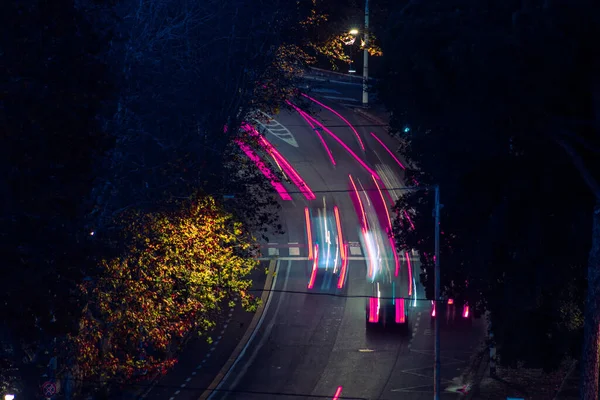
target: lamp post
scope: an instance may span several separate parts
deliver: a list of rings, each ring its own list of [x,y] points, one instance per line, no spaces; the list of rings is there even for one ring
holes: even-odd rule
[[[362,102],[364,108],[368,107],[368,62],[369,28],[369,0],[365,0],[365,9],[364,44],[363,74]]]
[[[439,311],[439,307],[438,301],[440,297],[440,212],[441,206],[440,202],[439,185],[435,185],[434,189],[435,195],[435,206],[434,211],[435,229],[434,270],[435,275],[434,280],[434,302],[435,306]],[[434,320],[434,400],[439,400],[441,393],[441,368],[440,345],[440,328],[439,313]]]

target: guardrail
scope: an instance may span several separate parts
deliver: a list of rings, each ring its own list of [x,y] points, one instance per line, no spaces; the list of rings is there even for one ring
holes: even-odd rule
[[[328,77],[331,79],[343,80],[352,81],[356,81],[357,83],[361,83],[363,78],[362,75],[348,74],[338,72],[314,67],[309,67],[308,75]],[[375,78],[369,78],[369,82],[375,82],[379,80]]]

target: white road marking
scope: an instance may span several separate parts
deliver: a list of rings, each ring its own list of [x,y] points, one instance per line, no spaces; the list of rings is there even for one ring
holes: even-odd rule
[[[361,248],[359,247],[351,247],[349,248],[351,256],[358,256],[362,255]]]
[[[274,291],[270,291],[261,316],[252,334],[229,370],[219,384],[208,398],[208,400],[212,399],[215,394],[225,384],[239,362],[244,357],[246,352],[256,336],[256,335],[263,323],[270,306],[270,305]],[[269,336],[270,332],[266,332],[263,336],[261,341],[248,361],[244,365],[246,369],[251,364],[262,345],[265,339]],[[287,290],[287,285],[291,268],[291,262],[288,262],[284,283],[283,290]],[[273,280],[271,288],[275,288],[277,281],[280,262],[278,259],[276,266]],[[232,385],[229,386],[229,389],[234,389],[239,380],[243,375],[245,370],[238,374]],[[284,294],[282,293],[279,299],[275,314],[277,313],[282,301]],[[269,326],[266,330],[270,331]],[[270,326],[272,330],[272,324]]]
[[[259,112],[269,119],[266,124],[256,119],[253,120],[271,134],[279,139],[284,141],[294,147],[298,148],[299,146],[295,138],[290,130],[276,120],[271,116],[261,111]]]

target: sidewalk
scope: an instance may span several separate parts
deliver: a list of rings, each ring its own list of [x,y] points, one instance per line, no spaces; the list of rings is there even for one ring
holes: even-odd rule
[[[505,399],[510,397],[531,400],[578,400],[578,370],[574,363],[565,363],[563,367],[552,373],[545,374],[541,369],[527,369],[523,368],[513,369],[497,367],[496,376],[491,377],[489,367],[489,355],[485,354],[480,365],[472,364],[472,369],[464,374],[471,376],[469,392],[464,398],[468,400],[490,400]]]
[[[364,117],[379,125],[384,126],[389,130],[390,118],[390,114],[386,110],[384,106],[380,104],[374,104],[369,106],[369,108],[358,107],[354,108],[354,111]]]

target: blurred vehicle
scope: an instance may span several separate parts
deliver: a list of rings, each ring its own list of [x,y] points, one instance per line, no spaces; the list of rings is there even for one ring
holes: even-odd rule
[[[347,278],[347,245],[344,243],[339,209],[336,205],[329,209],[324,201],[323,207],[305,208],[305,216],[310,262],[309,267],[307,288],[311,290],[332,291],[343,289]]]
[[[369,290],[366,308],[366,321],[367,327],[380,324],[384,325],[408,325],[408,306],[412,288],[407,267],[401,268],[391,231],[391,224],[387,202],[374,176],[366,189],[359,180],[355,180],[350,175],[351,193],[357,214],[361,225],[359,234],[367,264],[366,278],[369,285]]]
[[[431,303],[431,310],[430,314],[432,322],[436,318],[440,318],[448,324],[458,323],[462,321],[469,323],[472,321],[473,313],[470,307],[468,300],[463,297],[460,293],[455,293],[453,281],[450,290],[453,294],[442,296],[437,306],[433,300]],[[468,286],[468,281],[464,283]]]

